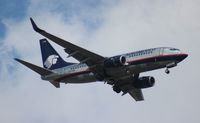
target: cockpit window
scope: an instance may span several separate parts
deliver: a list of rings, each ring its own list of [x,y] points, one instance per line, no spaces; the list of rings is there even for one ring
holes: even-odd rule
[[[179,49],[173,48],[169,49],[172,51],[179,51]]]

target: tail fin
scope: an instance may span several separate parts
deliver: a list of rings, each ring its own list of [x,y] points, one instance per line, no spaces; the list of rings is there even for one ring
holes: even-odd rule
[[[47,40],[48,39],[41,39],[40,42],[41,51],[43,63],[44,68],[50,69],[51,70],[63,67],[74,64],[74,63],[65,62],[61,57],[55,50]]]

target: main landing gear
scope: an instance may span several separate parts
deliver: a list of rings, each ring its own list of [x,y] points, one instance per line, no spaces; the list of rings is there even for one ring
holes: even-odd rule
[[[113,91],[117,92],[115,93],[120,93],[121,91],[121,90],[118,86],[114,85],[113,87]]]

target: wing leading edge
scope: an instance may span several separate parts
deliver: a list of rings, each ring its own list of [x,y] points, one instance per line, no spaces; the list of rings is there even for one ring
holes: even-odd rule
[[[78,60],[78,61],[82,63],[86,63],[88,66],[92,66],[105,59],[103,56],[97,54],[80,47],[73,44],[60,38],[49,33],[44,30],[43,30],[39,28],[38,27],[35,23],[32,18],[30,18],[33,28],[35,31],[46,37],[52,41],[65,48],[65,52],[69,54],[70,55],[67,57],[72,57]]]

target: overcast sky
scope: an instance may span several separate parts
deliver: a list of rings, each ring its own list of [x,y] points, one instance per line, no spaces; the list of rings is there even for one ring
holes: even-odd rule
[[[121,0],[83,0],[20,0],[20,4],[18,0],[1,0],[0,3],[0,103],[0,122],[3,123],[89,123],[120,123],[124,122],[147,123],[156,123],[160,122],[165,123],[200,123],[200,90],[199,64],[200,58],[199,54],[200,38],[200,0],[194,0]],[[171,73],[167,76],[164,72],[164,69],[143,73],[140,75],[148,75],[156,77],[156,82],[155,87],[143,90],[145,101],[141,102],[135,102],[128,94],[122,97],[114,92],[111,86],[99,82],[95,83],[79,85],[67,84],[62,84],[60,89],[57,89],[48,82],[40,80],[40,76],[13,60],[14,57],[20,58],[42,66],[39,43],[39,39],[45,38],[34,32],[29,21],[29,16],[33,18],[39,26],[48,31],[73,43],[104,56],[109,56],[149,48],[164,46],[177,47],[190,56],[182,62],[176,67],[171,69]],[[67,59],[62,47],[50,42],[67,62],[74,59]]]

